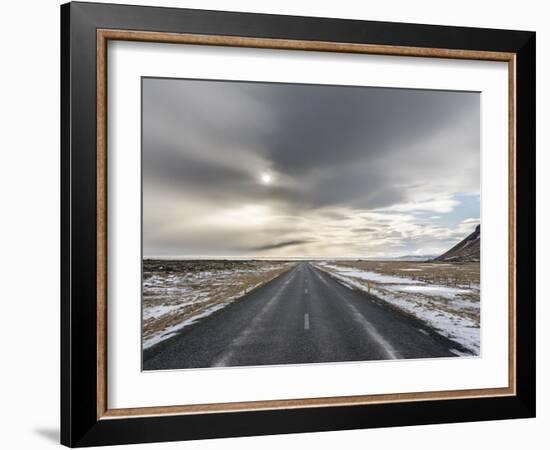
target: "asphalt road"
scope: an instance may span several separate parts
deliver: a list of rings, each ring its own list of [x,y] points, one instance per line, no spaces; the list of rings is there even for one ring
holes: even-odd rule
[[[443,337],[419,321],[396,310],[375,297],[364,292],[347,288],[308,262],[303,262],[261,287],[254,290],[234,303],[191,326],[184,329],[177,335],[145,351],[143,357],[143,370],[265,365],[420,358],[449,357],[457,356],[451,349],[462,349],[455,343]]]

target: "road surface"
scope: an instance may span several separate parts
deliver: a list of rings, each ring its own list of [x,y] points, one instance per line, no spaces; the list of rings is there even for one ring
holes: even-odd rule
[[[303,262],[228,306],[195,324],[183,329],[181,333],[144,351],[143,370],[242,366],[376,360],[415,358],[454,357],[453,349],[463,350],[459,345],[443,337],[418,320],[400,312],[373,296],[361,291],[349,289],[309,262]]]

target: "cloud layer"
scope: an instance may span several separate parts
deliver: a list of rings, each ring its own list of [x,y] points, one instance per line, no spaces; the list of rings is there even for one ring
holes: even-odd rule
[[[144,78],[143,83],[143,173],[144,256],[341,256],[360,257],[442,252],[469,233],[479,218],[480,103],[478,93],[396,89]]]

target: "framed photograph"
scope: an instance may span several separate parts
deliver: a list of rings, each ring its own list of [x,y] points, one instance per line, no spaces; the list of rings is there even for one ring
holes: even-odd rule
[[[70,447],[531,417],[535,416],[535,33],[531,32],[71,2],[61,7],[61,157],[62,245],[61,352],[62,358],[61,441]]]

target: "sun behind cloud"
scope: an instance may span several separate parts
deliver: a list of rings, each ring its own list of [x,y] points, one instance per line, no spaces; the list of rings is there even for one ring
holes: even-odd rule
[[[272,183],[273,181],[273,176],[270,174],[266,172],[262,172],[260,175],[260,182],[264,185],[268,185]]]

